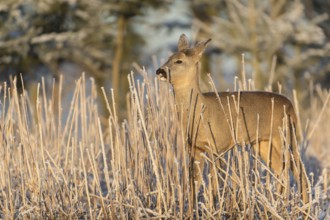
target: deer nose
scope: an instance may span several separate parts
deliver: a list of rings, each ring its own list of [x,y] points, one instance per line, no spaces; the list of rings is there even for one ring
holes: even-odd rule
[[[160,69],[157,69],[156,74],[161,80],[164,79],[168,78],[167,77],[166,71],[162,68],[158,68]]]
[[[156,71],[156,75],[166,75],[166,73],[164,69],[162,68],[158,68]]]

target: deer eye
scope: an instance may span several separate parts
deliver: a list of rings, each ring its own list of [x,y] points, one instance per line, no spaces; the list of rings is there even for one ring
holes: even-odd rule
[[[181,60],[177,60],[176,59],[175,64],[180,64],[184,62]]]

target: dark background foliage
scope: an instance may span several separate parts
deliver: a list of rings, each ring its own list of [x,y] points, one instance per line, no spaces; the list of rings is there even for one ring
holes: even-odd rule
[[[51,1],[37,0],[8,0],[0,4],[0,68],[1,80],[9,81],[10,77],[22,74],[25,84],[29,85],[39,81],[41,76],[58,78],[60,74],[68,76],[76,72],[82,71],[95,78],[97,84],[107,89],[113,88],[120,108],[124,109],[125,101],[124,97],[128,90],[127,75],[132,69],[132,62],[138,62],[148,67],[152,67],[151,56],[156,55],[158,59],[164,57],[160,51],[175,50],[176,41],[180,33],[185,32],[196,40],[212,37],[213,41],[203,60],[203,73],[211,72],[222,87],[232,84],[232,78],[241,71],[241,54],[245,53],[245,61],[248,74],[254,81],[257,89],[263,89],[279,82],[286,85],[287,89],[296,88],[301,99],[305,98],[306,79],[319,82],[327,88],[330,83],[330,65],[329,61],[330,51],[330,26],[328,15],[330,8],[330,1],[326,0],[275,1],[271,0],[263,1],[258,0],[248,1],[243,0],[231,1],[219,0],[215,1],[205,0],[200,1],[140,0],[117,1],[91,0],[74,1],[70,0],[55,0]],[[270,77],[271,67],[276,60],[275,74]],[[69,71],[63,67],[72,66]]]

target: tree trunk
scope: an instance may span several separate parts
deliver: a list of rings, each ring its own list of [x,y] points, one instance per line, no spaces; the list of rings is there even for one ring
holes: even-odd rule
[[[115,51],[114,58],[112,64],[112,87],[114,91],[114,100],[116,104],[117,107],[120,106],[118,102],[119,100],[119,94],[123,91],[119,91],[119,87],[120,79],[119,81],[120,76],[122,57],[123,57],[124,45],[124,34],[126,26],[127,20],[124,16],[119,16],[117,23],[117,33],[115,41]]]

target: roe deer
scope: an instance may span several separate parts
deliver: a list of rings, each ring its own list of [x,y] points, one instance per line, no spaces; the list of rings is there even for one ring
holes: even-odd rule
[[[178,42],[178,51],[169,57],[168,61],[156,71],[159,79],[168,81],[173,87],[176,105],[182,110],[184,128],[188,133],[188,142],[196,153],[195,160],[199,161],[203,171],[203,160],[200,155],[201,152],[207,152],[209,148],[220,154],[243,142],[252,146],[255,152],[259,152],[260,157],[272,168],[276,175],[280,175],[284,168],[285,161],[283,157],[284,152],[282,151],[283,139],[279,128],[283,126],[283,122],[286,121],[286,141],[293,155],[290,159],[289,166],[293,173],[303,200],[305,204],[309,202],[309,181],[295,141],[295,127],[297,124],[297,118],[292,104],[287,98],[282,95],[270,92],[260,91],[220,92],[217,94],[214,92],[202,93],[199,86],[199,82],[198,63],[206,47],[211,39],[198,43],[193,47],[189,47],[189,40],[183,33]],[[238,130],[233,132],[236,123],[240,123]],[[194,168],[194,175],[197,179],[197,175]],[[231,129],[230,124],[234,125]]]

